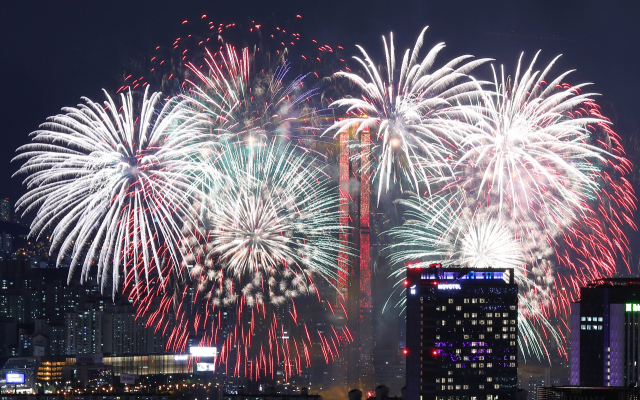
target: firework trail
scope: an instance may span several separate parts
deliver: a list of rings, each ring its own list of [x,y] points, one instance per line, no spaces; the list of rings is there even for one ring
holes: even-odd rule
[[[462,152],[456,166],[457,171],[464,171],[466,181],[463,185],[479,197],[493,196],[501,209],[506,208],[516,217],[535,207],[537,214],[546,214],[556,222],[570,220],[585,210],[584,200],[599,187],[592,177],[599,171],[595,163],[604,161],[609,155],[606,150],[591,143],[592,134],[589,129],[589,125],[606,122],[597,116],[572,113],[591,100],[593,93],[581,94],[580,90],[585,84],[572,87],[558,87],[571,71],[564,73],[547,83],[547,76],[557,57],[542,72],[533,70],[538,54],[520,77],[522,55],[514,78],[506,77],[503,69],[499,81],[494,70],[494,92],[478,91],[484,95],[480,102],[485,119],[477,125],[480,129],[469,130],[460,143]]]
[[[111,281],[115,296],[123,273],[125,284],[143,279],[148,283],[153,270],[159,275],[165,256],[177,263],[182,259],[177,249],[182,237],[180,220],[190,220],[190,204],[198,192],[196,184],[202,151],[213,146],[210,135],[203,134],[201,118],[170,101],[160,108],[160,92],[149,96],[147,88],[138,109],[131,93],[122,94],[120,109],[107,93],[104,106],[85,98],[86,104],[62,109],[65,113],[50,118],[33,135],[33,142],[17,149],[22,153],[13,160],[27,160],[16,174],[24,174],[28,192],[18,200],[16,207],[24,212],[37,211],[31,227],[31,235],[51,234],[51,253],[58,251],[58,264],[66,257],[70,258],[70,277],[78,265],[82,267],[82,282],[87,279],[93,268],[97,265],[97,276],[103,290]]]
[[[531,256],[531,249],[525,249],[525,244],[514,232],[515,224],[497,212],[492,212],[482,208],[476,209],[470,206],[463,193],[452,193],[444,195],[435,195],[425,199],[414,196],[397,202],[405,209],[406,222],[402,225],[391,229],[388,233],[395,243],[389,247],[391,262],[397,265],[411,264],[416,267],[427,267],[433,263],[440,263],[444,267],[499,268],[514,268],[515,280],[519,287],[519,343],[524,352],[540,357],[548,355],[547,344],[551,341],[562,348],[564,343],[560,328],[551,323],[549,310],[555,291],[553,269],[549,263]],[[397,281],[396,288],[401,290],[406,270],[400,267],[393,275]],[[396,306],[404,308],[404,295]]]
[[[462,188],[486,207],[495,207],[516,223],[516,235],[524,241],[526,251],[533,255],[533,248],[547,248],[545,259],[553,249],[558,265],[569,267],[570,274],[558,274],[558,287],[568,286],[571,290],[562,294],[565,300],[554,304],[565,309],[579,287],[591,280],[614,275],[619,256],[626,257],[628,242],[622,226],[636,227],[632,220],[636,201],[633,189],[625,177],[631,172],[631,164],[625,157],[619,136],[611,129],[609,120],[601,114],[592,93],[581,93],[586,84],[573,86],[563,82],[571,70],[552,78],[548,77],[557,57],[541,72],[534,69],[537,53],[527,69],[521,67],[522,55],[514,77],[506,77],[503,70],[499,80],[494,70],[494,91],[481,91],[478,113],[485,116],[460,141],[461,152],[454,168],[458,180],[453,184]]]
[[[289,140],[302,135],[295,128],[306,129],[298,121],[312,119],[314,114],[306,105],[306,101],[317,93],[315,89],[305,90],[304,85],[305,75],[296,77],[287,85],[283,84],[290,69],[290,65],[282,56],[273,70],[263,69],[253,75],[255,55],[250,54],[248,48],[244,48],[239,55],[233,46],[226,45],[223,51],[213,54],[207,51],[205,62],[208,67],[208,75],[193,64],[187,65],[200,82],[190,82],[192,94],[184,98],[191,101],[193,107],[201,111],[211,119],[215,134],[226,140],[233,140],[250,143],[267,139],[276,136]]]
[[[341,248],[338,239],[337,193],[329,178],[311,156],[293,146],[279,143],[274,140],[267,144],[246,144],[239,142],[226,142],[222,154],[211,158],[212,168],[221,178],[208,188],[208,195],[197,206],[205,225],[201,230],[188,223],[184,231],[184,253],[194,249],[187,257],[183,266],[189,271],[189,278],[174,274],[174,289],[159,295],[167,309],[173,304],[176,314],[175,328],[170,335],[170,344],[176,351],[184,350],[190,329],[201,336],[201,343],[222,345],[217,363],[229,373],[257,378],[272,375],[280,367],[286,377],[302,373],[303,366],[308,366],[315,350],[328,362],[338,356],[341,343],[350,341],[350,334],[346,328],[340,330],[330,327],[321,332],[307,321],[312,320],[330,325],[325,313],[334,312],[329,303],[322,301],[316,280],[327,290],[337,278],[336,258]],[[159,328],[166,327],[165,312],[154,313],[149,322]],[[146,309],[154,298],[150,296],[138,305],[138,309]],[[294,300],[299,297],[303,298],[302,305]],[[305,309],[304,313],[297,313],[300,307]]]
[[[443,43],[435,45],[420,62],[419,55],[426,29],[424,27],[412,51],[407,49],[402,60],[399,76],[396,77],[396,58],[392,33],[388,41],[383,36],[386,58],[386,76],[380,77],[377,66],[362,47],[358,46],[364,58],[354,57],[361,65],[365,72],[363,76],[353,73],[340,72],[336,74],[353,82],[362,93],[362,97],[348,97],[333,102],[331,106],[336,108],[347,107],[345,117],[334,124],[327,131],[337,130],[336,134],[356,128],[356,135],[366,128],[376,133],[374,144],[371,148],[372,156],[368,160],[377,160],[374,165],[363,165],[362,168],[370,168],[374,171],[373,178],[378,181],[378,197],[393,185],[402,185],[403,179],[412,189],[417,190],[420,183],[428,183],[430,175],[442,175],[442,169],[446,167],[446,158],[451,155],[456,143],[467,128],[465,113],[472,111],[458,106],[460,102],[476,95],[477,87],[466,75],[488,59],[482,59],[465,62],[473,56],[461,56],[450,61],[441,68],[432,70],[437,54],[445,47]]]
[[[272,303],[279,304],[286,298],[296,297],[298,293],[315,292],[311,277],[317,274],[324,279],[333,281],[337,278],[336,259],[340,247],[337,240],[337,234],[340,230],[337,212],[337,194],[326,173],[316,166],[312,159],[292,146],[278,145],[274,142],[269,145],[241,146],[229,145],[215,165],[223,177],[219,184],[211,188],[204,205],[207,214],[204,218],[207,222],[209,252],[207,259],[220,259],[217,265],[228,278],[238,281],[250,280],[244,287],[235,285],[239,292],[233,293],[232,298],[244,293],[247,297],[256,282],[262,282],[258,287],[269,286],[268,294]],[[286,290],[280,295],[276,295],[275,284],[280,284],[289,278],[296,289]],[[256,298],[255,303],[262,303],[262,299]],[[224,279],[218,276],[214,280]]]
[[[622,229],[625,225],[635,228],[632,218],[635,207],[635,194],[625,175],[632,171],[617,136],[592,100],[593,94],[581,94],[582,85],[572,86],[562,83],[568,72],[546,83],[553,61],[542,73],[533,70],[536,56],[526,71],[520,76],[520,62],[515,77],[495,79],[495,92],[479,91],[481,98],[468,106],[476,111],[467,116],[484,116],[479,120],[473,120],[459,144],[458,156],[452,162],[453,178],[432,200],[400,202],[407,210],[409,222],[388,232],[394,240],[392,260],[399,264],[417,260],[439,261],[446,265],[513,266],[520,286],[520,343],[530,354],[549,357],[545,342],[553,338],[560,352],[565,352],[562,343],[563,319],[579,288],[591,280],[613,275],[616,271],[616,261],[628,253],[628,242]],[[396,277],[401,278],[404,272],[399,270]],[[560,319],[556,327],[550,321]]]

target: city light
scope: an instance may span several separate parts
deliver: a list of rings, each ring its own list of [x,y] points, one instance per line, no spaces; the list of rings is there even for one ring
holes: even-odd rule
[[[190,348],[190,354],[195,357],[216,357],[217,353],[217,348],[215,347],[201,347],[193,346],[191,347]]]

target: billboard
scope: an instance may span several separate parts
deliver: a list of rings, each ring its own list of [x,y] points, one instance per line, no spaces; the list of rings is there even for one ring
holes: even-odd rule
[[[135,374],[124,374],[124,373],[120,375],[120,383],[129,384],[135,384],[139,383],[139,375]]]
[[[213,363],[197,363],[196,366],[196,371],[202,372],[203,371],[215,371],[215,364]]]
[[[195,357],[215,357],[217,354],[217,348],[215,347],[199,347],[193,346],[191,347],[190,348],[190,354]]]
[[[23,384],[25,381],[25,377],[24,373],[6,373],[6,383],[9,384],[9,383],[16,384]]]

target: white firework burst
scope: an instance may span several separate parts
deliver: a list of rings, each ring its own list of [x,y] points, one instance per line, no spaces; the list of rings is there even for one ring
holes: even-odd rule
[[[521,76],[521,57],[514,77],[506,77],[503,69],[499,81],[494,69],[494,92],[483,90],[478,111],[485,117],[475,125],[477,129],[467,131],[460,143],[462,150],[456,166],[457,173],[462,173],[465,188],[478,197],[485,198],[489,194],[497,199],[491,203],[499,206],[502,211],[510,211],[515,219],[536,210],[537,217],[547,218],[545,225],[560,224],[565,227],[579,213],[584,211],[585,201],[598,187],[595,175],[599,170],[595,163],[604,161],[610,155],[601,147],[594,146],[589,126],[608,122],[589,112],[587,104],[592,102],[593,93],[579,93],[584,84],[575,86],[563,85],[563,80],[571,71],[566,72],[547,82],[547,77],[557,58],[557,56],[542,72],[534,70],[537,54]]]
[[[376,133],[372,151],[377,157],[377,164],[374,169],[374,177],[378,182],[378,200],[383,190],[389,190],[391,183],[402,184],[403,179],[415,190],[421,181],[428,184],[430,174],[441,174],[448,158],[461,136],[468,127],[465,122],[472,109],[461,105],[476,95],[477,85],[466,77],[468,73],[488,59],[482,59],[465,62],[473,56],[463,56],[455,58],[440,68],[431,70],[437,55],[444,47],[443,42],[434,46],[420,62],[419,55],[426,29],[424,27],[412,51],[406,50],[400,68],[399,75],[396,75],[396,58],[392,33],[388,43],[384,36],[387,75],[380,77],[377,66],[362,47],[358,46],[365,59],[354,57],[364,68],[366,77],[353,73],[338,72],[337,76],[349,79],[362,91],[362,97],[345,98],[332,102],[332,107],[347,107],[345,116],[326,131],[337,130],[336,136],[346,130],[353,129],[356,134],[367,128]],[[363,168],[373,167],[363,164]]]
[[[405,276],[405,265],[409,263],[416,267],[425,267],[438,262],[444,267],[501,268],[513,268],[515,281],[519,288],[519,340],[524,349],[539,357],[548,355],[545,343],[538,328],[541,327],[561,346],[562,336],[550,320],[550,309],[553,298],[554,275],[551,265],[544,259],[538,260],[531,248],[525,248],[525,242],[514,233],[514,224],[502,214],[470,208],[462,193],[433,196],[425,200],[415,196],[398,202],[405,210],[406,223],[387,232],[394,242],[389,248],[391,263],[400,266],[393,275],[397,280],[396,288],[400,288]],[[405,299],[403,295],[397,306],[403,307]]]
[[[166,253],[176,264],[181,260],[175,246],[181,238],[179,220],[189,219],[191,202],[196,193],[200,165],[197,161],[212,143],[210,136],[201,132],[199,116],[186,112],[172,100],[160,107],[161,92],[149,95],[146,89],[138,110],[131,92],[121,95],[121,109],[107,93],[104,105],[83,98],[86,104],[62,109],[64,114],[51,117],[33,135],[32,143],[19,147],[20,154],[14,160],[27,160],[15,174],[26,174],[25,183],[29,191],[15,205],[25,213],[35,210],[36,215],[31,226],[31,235],[50,235],[52,253],[58,250],[58,264],[66,257],[70,258],[70,276],[78,265],[82,266],[82,281],[87,279],[93,267],[97,265],[97,277],[104,291],[111,277],[114,295],[119,285],[121,269],[127,282],[137,282],[142,273],[148,282],[152,269],[160,270]]]
[[[337,211],[338,197],[330,179],[311,157],[292,146],[272,141],[272,144],[247,145],[240,143],[228,143],[219,157],[211,162],[221,178],[211,187],[203,206],[207,232],[206,254],[197,257],[201,262],[191,275],[203,283],[215,301],[234,304],[240,295],[250,305],[263,303],[265,298],[277,305],[289,298],[315,292],[314,277],[336,280],[337,274],[336,258],[340,247],[337,236],[340,230]]]

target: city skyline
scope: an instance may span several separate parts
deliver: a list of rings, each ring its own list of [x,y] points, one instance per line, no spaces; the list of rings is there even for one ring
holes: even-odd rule
[[[32,95],[43,107],[24,108],[24,93],[18,92],[3,133],[21,153],[0,178],[3,219],[0,245],[7,263],[25,259],[21,268],[70,265],[76,279],[127,299],[126,310],[110,305],[76,306],[64,316],[66,346],[77,353],[145,348],[145,340],[132,340],[145,323],[163,335],[164,351],[183,352],[191,343],[219,346],[218,367],[232,375],[258,379],[308,380],[320,373],[325,382],[370,390],[403,366],[404,272],[407,266],[512,267],[519,290],[518,336],[524,363],[569,356],[568,321],[580,288],[597,279],[640,274],[635,190],[639,190],[640,134],[635,91],[639,82],[628,73],[636,61],[629,57],[640,41],[625,21],[639,14],[640,7],[594,9],[557,4],[558,12],[547,13],[544,6],[526,2],[497,9],[468,6],[453,16],[440,6],[407,5],[390,9],[386,19],[363,6],[364,19],[348,23],[345,13],[333,13],[334,30],[323,28],[321,20],[331,14],[326,5],[317,14],[301,5],[247,3],[255,16],[231,7],[208,11],[195,3],[174,10],[186,14],[177,22],[164,17],[118,31],[105,19],[84,37],[72,36],[78,43],[101,42],[99,32],[114,31],[110,60],[91,73],[86,68],[101,59],[98,53],[72,65],[78,79],[60,90],[48,70],[40,73],[41,89],[56,92],[54,96]],[[41,255],[46,249],[13,228],[11,211],[19,195],[17,208],[33,208],[23,221],[34,219],[30,232],[52,241],[52,258]],[[77,27],[71,24],[41,43],[55,66],[68,53],[63,36]],[[16,330],[35,355],[56,329],[35,323],[34,332]],[[77,108],[67,108],[27,142],[27,134],[59,108],[79,103],[78,89],[88,96]],[[83,5],[51,15],[85,24],[91,9]],[[18,24],[9,29],[11,45],[36,41]],[[594,21],[594,32],[562,15],[570,10]],[[399,23],[410,9],[424,12],[431,7],[446,18],[412,16]],[[431,47],[438,57],[433,69],[418,67]],[[482,88],[476,81],[490,78],[490,65],[498,68],[493,89]],[[81,326],[106,335],[83,344],[87,334],[68,327]],[[199,48],[224,37],[219,53],[207,53]],[[25,196],[18,178],[7,178],[17,170],[30,189]],[[420,30],[412,58],[395,49],[409,49]],[[140,46],[119,36],[141,34]],[[539,23],[519,23],[527,12]],[[604,56],[614,53],[620,63],[607,63]],[[116,318],[124,321],[128,333],[120,333]],[[364,62],[353,61],[358,43]],[[490,25],[491,15],[510,16]],[[436,85],[427,78],[427,71],[440,77]],[[461,28],[454,30],[444,22],[456,20]],[[400,80],[396,95],[386,91]],[[314,360],[322,360],[330,367],[318,368]],[[475,58],[453,58],[462,54],[475,54]],[[132,14],[145,13],[132,4]]]

